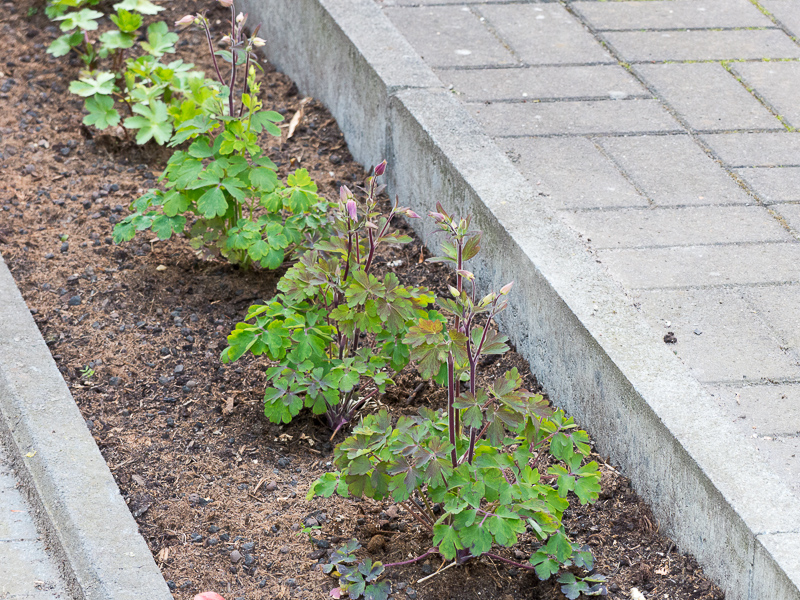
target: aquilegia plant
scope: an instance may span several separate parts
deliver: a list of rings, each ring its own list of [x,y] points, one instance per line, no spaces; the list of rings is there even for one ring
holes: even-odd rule
[[[230,262],[247,268],[258,263],[263,268],[276,269],[297,250],[305,249],[325,224],[329,204],[318,196],[317,187],[305,169],[299,169],[289,175],[285,184],[278,179],[276,165],[263,153],[257,137],[263,131],[278,138],[282,133],[277,125],[283,118],[279,113],[262,110],[255,68],[257,64],[254,49],[264,42],[254,34],[245,34],[246,14],[236,14],[232,1],[226,0],[225,5],[231,7],[231,35],[226,37],[231,49],[211,54],[218,82],[195,92],[203,99],[195,105],[180,104],[181,117],[176,123],[170,146],[192,140],[188,149],[174,152],[161,178],[166,190],[152,189],[132,204],[133,213],[114,227],[114,240],[118,243],[132,239],[138,231],[150,229],[161,239],[168,239],[172,234],[187,231],[193,247],[207,258],[221,255]],[[185,16],[178,24],[199,23],[206,36],[211,51],[213,47],[208,21],[202,14]],[[215,55],[230,63],[230,73],[224,78]],[[241,93],[237,94],[237,70],[242,81]]]
[[[585,461],[590,453],[587,435],[559,410],[551,409],[544,399],[523,389],[520,375],[514,368],[487,385],[479,385],[479,367],[483,356],[507,352],[506,338],[494,329],[495,316],[504,309],[512,284],[478,299],[473,274],[463,268],[463,261],[477,253],[481,234],[471,231],[469,219],[454,219],[440,207],[432,216],[448,237],[442,259],[457,263],[457,285],[450,288],[450,297],[437,300],[442,313],[419,318],[405,339],[424,379],[444,371],[447,391],[447,410],[436,412],[424,406],[417,416],[402,416],[395,424],[385,410],[364,418],[335,450],[335,472],[327,473],[313,484],[307,496],[351,495],[379,500],[390,498],[404,507],[432,537],[431,548],[420,556],[399,564],[408,564],[433,554],[461,563],[484,555],[534,571],[544,580],[570,564],[591,570],[593,555],[568,539],[561,522],[571,492],[583,504],[596,501],[600,489],[598,464]],[[541,542],[527,563],[518,563],[493,552],[493,546],[511,547],[526,530]],[[562,582],[569,593],[599,591],[595,579],[579,580],[565,572]],[[439,515],[432,509],[435,503],[442,509]]]
[[[256,355],[264,355],[279,364],[267,370],[268,387],[265,396],[265,415],[274,423],[288,423],[306,406],[315,414],[324,414],[334,434],[352,418],[368,399],[384,391],[392,373],[401,370],[409,361],[409,347],[403,340],[417,319],[428,314],[423,308],[434,301],[431,293],[423,288],[402,286],[392,272],[380,276],[374,272],[375,253],[380,244],[406,244],[411,238],[390,229],[394,216],[418,217],[409,209],[396,205],[385,215],[378,210],[376,198],[381,189],[375,182],[387,167],[385,162],[377,166],[367,182],[365,202],[359,203],[349,189],[342,187],[338,211],[333,212],[330,237],[320,241],[287,271],[277,286],[281,293],[268,304],[251,306],[245,319],[228,337],[229,347],[222,352],[223,363],[235,360],[248,351]]]

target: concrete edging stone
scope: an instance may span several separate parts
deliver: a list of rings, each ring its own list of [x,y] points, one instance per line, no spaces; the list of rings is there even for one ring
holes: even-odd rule
[[[732,600],[800,600],[800,502],[750,447],[743,446],[733,426],[718,413],[712,398],[663,344],[652,343],[653,332],[632,302],[571,232],[540,200],[535,191],[453,97],[372,0],[243,0],[244,7],[267,40],[266,58],[292,78],[303,92],[325,102],[339,124],[355,159],[368,166],[388,157],[389,191],[420,213],[433,208],[438,199],[449,209],[473,213],[476,225],[484,231],[483,253],[470,266],[486,289],[517,280],[501,324],[555,401],[587,427],[600,451],[622,466],[638,493],[651,505],[657,518],[683,551],[691,552]],[[428,245],[437,245],[430,222],[411,222]]]
[[[144,598],[171,600],[172,596],[115,482],[4,261],[0,256],[0,435],[6,443],[24,492],[34,507],[35,519],[60,563],[61,573],[73,597],[89,600],[137,600]]]

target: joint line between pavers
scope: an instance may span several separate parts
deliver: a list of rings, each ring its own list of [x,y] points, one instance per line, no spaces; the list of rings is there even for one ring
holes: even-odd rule
[[[533,64],[520,61],[518,64],[495,64],[489,63],[481,65],[454,65],[434,66],[430,67],[441,71],[468,71],[494,69],[498,70],[503,69],[513,70],[518,69],[562,68],[571,67],[584,67],[607,66],[617,65],[615,61],[610,61],[578,62],[572,63],[539,63]]]
[[[41,537],[30,538],[24,537],[26,538],[0,538],[0,543],[5,543],[28,542],[33,542],[42,541]]]
[[[625,63],[631,65],[654,65],[677,64],[700,64],[717,63],[723,60],[732,63],[754,63],[777,62],[800,62],[800,58],[772,58],[768,59],[754,58],[711,58],[709,59],[679,59],[657,60],[632,60]],[[640,1],[648,1],[646,0],[637,0]]]
[[[747,82],[745,76],[740,73],[734,71],[731,61],[720,61],[721,65],[741,86],[767,110],[780,121],[786,130],[791,132],[794,128],[789,124],[786,118],[781,115],[779,111],[760,94],[754,87]]]
[[[789,28],[776,17],[757,0],[750,0],[751,3],[763,14],[768,18],[792,40],[795,44],[799,44],[798,40]]]
[[[663,210],[705,208],[739,208],[743,206],[740,202],[723,202],[693,203],[688,204],[674,204],[647,206],[631,206],[626,204],[615,206],[572,207],[559,210],[566,210],[571,213],[606,213],[639,211],[644,212]],[[797,193],[800,194],[800,189]],[[800,196],[797,200],[800,201]]]
[[[698,31],[702,32],[709,31],[767,31],[780,30],[780,26],[773,26],[734,27],[677,27],[655,28],[626,28],[622,29],[606,28],[596,28],[596,32],[609,33],[627,33],[634,32],[650,33],[673,32],[693,32]]]
[[[469,8],[470,14],[476,17],[486,30],[510,53],[513,58],[519,62],[522,62],[516,51],[513,48],[499,33],[497,29],[486,16],[480,12],[477,8],[478,5],[471,5]]]
[[[641,196],[647,200],[650,209],[655,206],[655,202],[646,191],[627,171],[619,162],[618,160],[607,151],[595,137],[590,137],[589,140],[601,154],[615,166],[626,180],[632,185]]]
[[[789,285],[796,285],[800,284],[800,279],[796,280],[792,280],[769,282],[741,283],[726,283],[714,284],[692,285],[646,286],[639,286],[627,288],[631,292],[640,292],[664,290],[718,290],[722,289],[747,288],[774,287]]]
[[[756,538],[765,535],[784,535],[788,534],[789,535],[796,534],[800,533],[800,529],[793,529],[789,530],[768,530],[755,533]]]
[[[489,102],[492,104],[538,104],[557,103],[586,102],[621,102],[641,100],[653,100],[653,96],[645,95],[633,94],[619,99],[613,98],[607,95],[603,96],[543,97],[537,98],[537,97],[494,99]],[[464,101],[464,104],[480,106],[486,104],[486,101]]]

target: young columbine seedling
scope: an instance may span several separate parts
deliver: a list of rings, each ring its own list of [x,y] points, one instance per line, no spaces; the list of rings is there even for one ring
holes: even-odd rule
[[[477,294],[474,275],[463,267],[465,259],[478,253],[480,234],[470,230],[470,220],[450,217],[441,206],[432,216],[447,236],[442,259],[456,264],[456,285],[450,288],[450,297],[436,301],[445,315],[434,314],[418,319],[405,338],[424,379],[442,375],[447,391],[447,410],[437,413],[424,406],[416,417],[402,416],[395,424],[385,410],[366,417],[335,450],[336,472],[327,473],[313,484],[307,497],[351,494],[381,500],[389,497],[402,505],[432,537],[432,548],[423,555],[398,564],[415,562],[434,552],[459,563],[485,555],[535,572],[545,580],[564,567],[573,565],[590,570],[594,559],[589,551],[568,540],[561,522],[571,492],[583,504],[596,501],[600,489],[598,464],[585,461],[590,452],[587,435],[559,410],[552,409],[542,397],[522,389],[522,378],[514,368],[487,385],[479,385],[479,368],[483,356],[507,352],[506,338],[494,329],[495,316],[505,308],[511,284],[481,298]],[[512,547],[527,530],[541,543],[525,564],[492,552],[493,545]],[[574,591],[584,588],[575,581],[566,582],[562,590],[572,599]],[[437,502],[442,510],[438,517],[432,508]]]
[[[392,373],[400,370],[409,362],[409,347],[402,340],[415,320],[428,314],[423,309],[434,300],[430,292],[421,288],[402,286],[393,272],[382,276],[374,273],[375,252],[380,244],[406,244],[411,238],[390,230],[395,215],[417,216],[409,209],[395,205],[386,215],[377,210],[376,198],[381,189],[375,179],[386,170],[383,162],[368,180],[366,201],[360,203],[345,186],[341,191],[339,209],[332,214],[331,236],[318,242],[279,280],[278,289],[282,292],[268,304],[251,306],[245,319],[228,337],[229,347],[222,352],[222,362],[234,361],[248,351],[256,355],[264,354],[279,364],[267,370],[269,385],[265,395],[265,414],[275,423],[288,423],[305,406],[317,414],[325,414],[334,434],[352,418],[368,399],[384,391]]]

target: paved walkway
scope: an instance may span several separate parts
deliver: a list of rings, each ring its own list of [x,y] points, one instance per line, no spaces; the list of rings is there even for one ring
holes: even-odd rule
[[[477,120],[629,294],[652,325],[654,340],[677,339],[671,347],[710,391],[724,413],[740,427],[743,443],[753,443],[800,497],[800,143],[800,43],[800,0],[666,0],[533,2],[500,0],[376,0],[390,19]]]
[[[31,507],[17,488],[17,480],[14,472],[9,465],[9,458],[4,446],[0,443],[0,600],[67,600],[71,597],[66,591],[57,569],[55,561],[47,550],[46,543],[38,533],[31,514]]]

